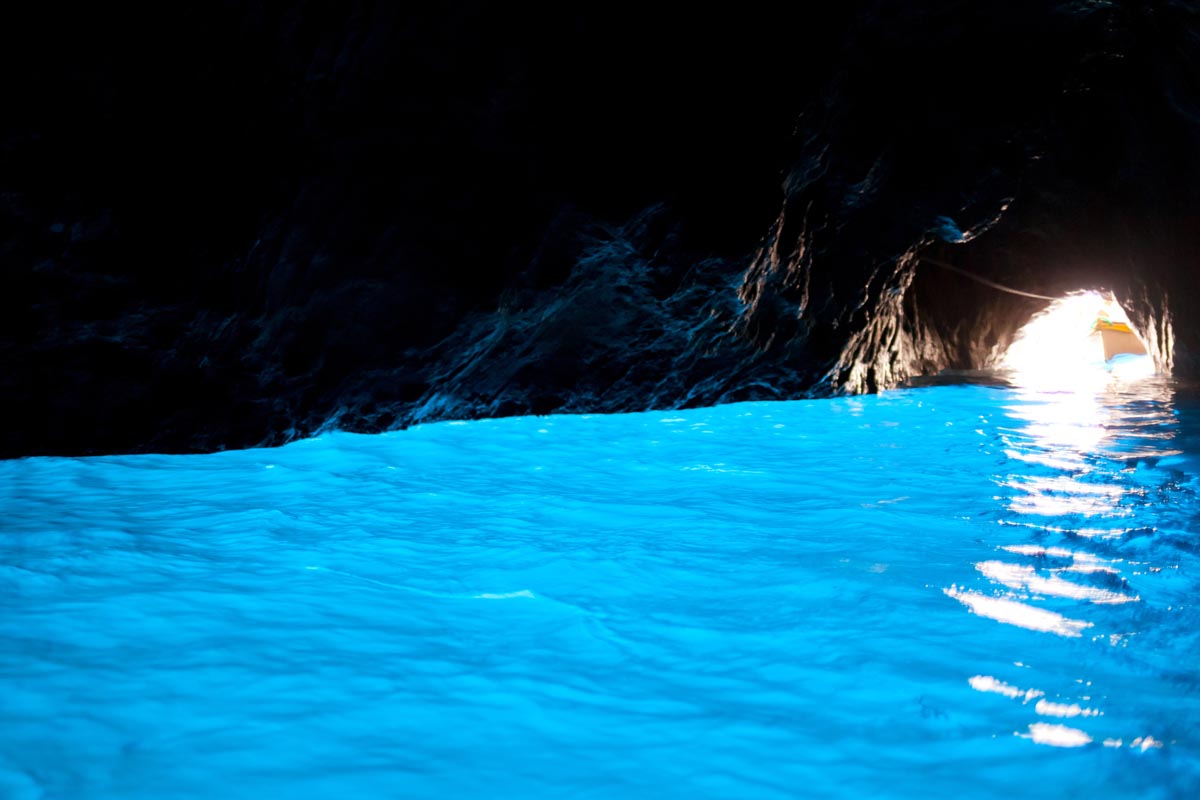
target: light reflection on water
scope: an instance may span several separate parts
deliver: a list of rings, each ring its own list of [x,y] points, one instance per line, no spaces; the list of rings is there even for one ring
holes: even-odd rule
[[[1137,634],[1135,615],[1120,621],[1088,611],[1090,607],[1140,603],[1142,599],[1133,587],[1139,576],[1179,565],[1135,560],[1115,546],[1109,558],[1088,550],[1089,540],[1121,540],[1133,533],[1154,534],[1153,521],[1145,511],[1177,487],[1166,462],[1183,452],[1174,445],[1179,426],[1171,382],[1141,369],[1149,360],[1142,357],[1116,370],[1084,366],[1070,374],[1077,385],[1065,385],[1061,377],[1039,373],[1025,386],[1017,385],[1003,411],[1013,425],[1002,433],[1008,464],[995,475],[997,485],[1010,491],[999,498],[1012,516],[1000,521],[1032,532],[1035,543],[998,546],[998,558],[976,562],[976,570],[997,588],[993,593],[950,588],[946,592],[980,616],[1019,627],[1123,648]],[[997,693],[1026,705],[1037,698],[1033,711],[1040,717],[1074,719],[1107,716],[1103,709],[1086,704],[1099,698],[1084,673],[1075,692],[1062,694],[1069,702],[1050,702],[1041,688],[1017,689],[991,676],[975,675],[969,681],[977,691]],[[1024,736],[1039,744],[1070,748],[1092,744],[1096,739],[1084,729],[1039,720],[1030,723]],[[1160,749],[1164,743],[1152,735],[1123,735],[1124,726],[1117,719],[1106,719],[1101,743],[1108,748]],[[1037,660],[1036,650],[1010,653],[1020,667]],[[1071,601],[1072,619],[1060,614],[1061,600]]]
[[[154,456],[0,461],[0,798],[515,797],[1189,797],[1200,779],[1200,620],[1194,607],[1200,569],[1194,533],[1197,433],[1169,382],[1095,382],[1083,395],[1048,389],[948,386],[867,397],[614,416],[528,418],[426,426],[383,436],[331,435],[279,449],[183,457]]]

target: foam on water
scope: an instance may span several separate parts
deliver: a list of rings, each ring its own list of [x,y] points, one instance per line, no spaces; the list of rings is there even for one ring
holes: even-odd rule
[[[869,397],[611,416],[528,418],[432,425],[381,436],[334,434],[276,449],[180,457],[39,458],[0,463],[0,795],[6,798],[373,797],[1189,797],[1200,783],[1200,633],[1195,480],[1200,441],[1169,386],[1153,381],[1130,391],[1108,389],[1084,396],[971,386],[927,388]]]

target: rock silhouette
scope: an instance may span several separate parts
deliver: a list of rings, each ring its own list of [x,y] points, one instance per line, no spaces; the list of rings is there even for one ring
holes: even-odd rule
[[[479,2],[417,12],[362,3],[212,4],[147,20],[100,8],[65,15],[42,7],[2,25],[5,113],[0,126],[0,388],[5,406],[0,455],[206,451],[281,443],[331,426],[372,432],[430,420],[533,413],[637,410],[882,389],[925,374],[982,367],[1044,302],[994,291],[936,263],[1042,295],[1095,286],[1113,289],[1177,374],[1195,374],[1200,347],[1194,269],[1200,255],[1200,15],[1189,2],[860,2],[828,9],[702,11],[681,6],[527,9]]]

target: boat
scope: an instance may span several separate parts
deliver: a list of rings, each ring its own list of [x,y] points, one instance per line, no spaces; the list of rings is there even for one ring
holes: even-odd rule
[[[1106,314],[1101,312],[1093,326],[1093,331],[1100,334],[1105,360],[1108,361],[1121,354],[1146,355],[1147,351],[1143,344],[1127,323],[1113,320]]]

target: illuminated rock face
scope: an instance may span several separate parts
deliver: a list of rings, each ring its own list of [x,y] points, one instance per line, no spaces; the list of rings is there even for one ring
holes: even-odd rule
[[[524,11],[484,3],[413,17],[352,8],[210,9],[162,22],[159,37],[142,39],[135,19],[48,18],[5,27],[1,76],[10,107],[0,130],[0,265],[6,283],[0,325],[0,381],[7,408],[0,454],[205,450],[279,443],[329,425],[374,431],[426,419],[677,406],[886,387],[913,375],[981,366],[1041,304],[975,284],[920,259],[923,255],[1038,294],[1102,284],[1115,290],[1139,328],[1159,331],[1172,316],[1177,368],[1192,369],[1198,329],[1183,311],[1194,306],[1198,237],[1197,19],[1189,4],[887,3],[860,2],[786,19],[757,14],[674,17],[664,10]]]

